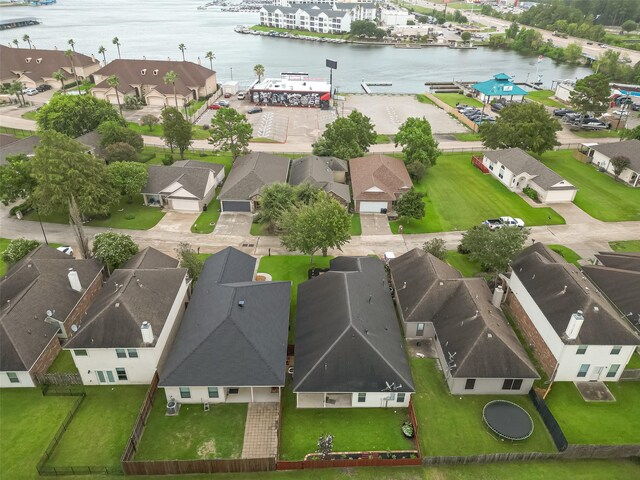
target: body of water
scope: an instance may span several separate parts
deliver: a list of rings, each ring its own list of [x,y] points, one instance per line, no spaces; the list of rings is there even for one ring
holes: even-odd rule
[[[280,72],[307,72],[312,76],[328,79],[328,70],[325,66],[325,58],[338,61],[338,69],[334,73],[334,84],[341,92],[361,92],[360,82],[392,82],[392,87],[377,87],[376,92],[403,93],[418,93],[424,91],[424,83],[430,81],[484,81],[500,71],[515,76],[515,81],[535,80],[538,57],[523,55],[513,51],[482,48],[475,50],[457,50],[440,47],[417,49],[397,49],[390,47],[333,44],[238,34],[233,30],[236,25],[252,25],[258,22],[258,13],[236,13],[196,9],[207,0],[59,0],[56,5],[37,7],[14,7],[1,9],[2,18],[34,16],[42,20],[42,25],[0,31],[0,42],[6,45],[16,38],[26,47],[21,38],[27,33],[37,48],[69,49],[67,40],[73,38],[76,51],[94,55],[101,60],[98,49],[102,45],[107,49],[107,60],[117,58],[117,50],[111,39],[119,37],[123,58],[181,59],[182,55],[178,49],[180,42],[186,45],[186,59],[197,62],[199,57],[204,65],[210,64],[204,57],[206,51],[213,51],[216,57],[212,65],[221,83],[232,78],[247,86],[254,79],[253,66],[259,63],[265,66],[267,76],[279,76]],[[590,73],[588,68],[557,64],[546,58],[538,65],[543,83],[549,87],[554,80],[582,77]]]

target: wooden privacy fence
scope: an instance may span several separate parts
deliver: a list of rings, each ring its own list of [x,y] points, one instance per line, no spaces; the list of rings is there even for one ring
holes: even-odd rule
[[[67,386],[72,385],[83,385],[82,379],[79,373],[37,373],[35,376],[38,384],[43,385]]]
[[[417,466],[422,465],[422,460],[416,456],[416,458],[380,458],[379,454],[383,452],[372,452],[365,457],[356,459],[313,460],[289,461],[278,461],[276,466],[278,470],[301,470],[312,469],[335,468],[370,467],[412,466]]]
[[[483,157],[472,155],[471,163],[483,173],[485,174],[489,174],[490,170],[483,164]]]
[[[414,440],[417,450],[418,454],[418,458],[421,458],[422,456],[419,437],[419,424],[415,413],[413,401],[413,396],[411,396],[409,404],[409,413],[410,417],[414,430]]]
[[[425,96],[429,98],[433,103],[458,119],[462,123],[468,127],[474,132],[477,132],[479,128],[478,124],[477,124],[462,114],[456,109],[447,104],[434,95],[430,93],[426,93]]]
[[[270,471],[276,469],[276,465],[275,458],[238,459],[204,460],[173,460],[151,461],[122,461],[122,468],[126,475],[176,475],[202,473],[230,473],[251,472]]]
[[[147,391],[139,413],[137,417],[131,434],[121,457],[121,463],[124,471],[127,473],[124,464],[133,459],[139,443],[142,437],[143,432],[152,409],[154,401],[154,397],[159,381],[158,373],[156,372]]]

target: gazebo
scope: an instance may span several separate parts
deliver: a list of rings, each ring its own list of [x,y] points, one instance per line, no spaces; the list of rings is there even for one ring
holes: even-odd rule
[[[474,84],[472,88],[479,92],[479,98],[484,103],[489,103],[494,98],[506,98],[511,101],[520,101],[529,93],[512,82],[511,77],[504,73],[501,73],[494,75],[493,79]]]

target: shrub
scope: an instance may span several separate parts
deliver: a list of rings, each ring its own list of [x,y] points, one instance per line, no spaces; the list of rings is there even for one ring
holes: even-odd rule
[[[131,213],[127,213],[125,216],[126,221],[127,220],[131,220],[135,219],[135,214]]]
[[[446,245],[444,240],[440,238],[435,238],[423,244],[422,248],[425,252],[433,255],[440,260],[444,260],[446,256],[446,249],[445,245]]]
[[[174,162],[174,158],[172,154],[165,154],[162,160],[162,163],[167,166],[172,164]]]
[[[148,162],[156,157],[156,154],[152,152],[143,152],[143,153],[139,155],[139,162],[144,163]]]
[[[403,424],[401,428],[403,433],[406,437],[410,438],[414,436],[414,428],[410,420],[406,420]],[[395,455],[391,457],[395,459]]]
[[[7,247],[2,254],[2,259],[9,264],[15,264],[33,250],[39,246],[39,242],[32,240],[28,240],[23,238],[19,238],[10,241]]]
[[[10,214],[11,216],[15,216],[19,210],[24,216],[32,211],[33,211],[33,207],[30,201],[27,201],[15,206],[10,209]]]
[[[534,188],[528,187],[524,187],[523,189],[523,193],[536,202],[539,202],[539,199],[538,192],[533,189]]]

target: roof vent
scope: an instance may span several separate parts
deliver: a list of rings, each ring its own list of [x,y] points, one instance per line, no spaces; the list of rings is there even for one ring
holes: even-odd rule
[[[240,300],[239,302],[238,300],[238,306],[242,308],[243,306],[244,308],[245,302],[244,300]]]
[[[154,69],[153,71],[153,75],[158,75],[159,71],[158,69]]]
[[[442,282],[441,280],[439,283],[440,286],[443,286],[444,284],[443,280]]]
[[[141,70],[141,75],[146,75],[146,73],[147,69],[145,68]]]
[[[120,303],[118,302],[115,303],[115,308],[118,308],[120,305]]]
[[[564,285],[563,290],[562,289],[561,294],[565,294],[567,290],[568,286],[566,285]]]
[[[493,337],[491,333],[488,333],[487,336],[487,338],[492,338]]]
[[[39,63],[37,64],[41,63],[42,59],[43,58],[37,58],[36,61],[36,63]]]
[[[594,306],[593,308],[594,312],[599,312],[599,308],[598,306]]]
[[[30,63],[31,59],[32,59],[31,57],[27,57],[25,60],[26,63]]]

